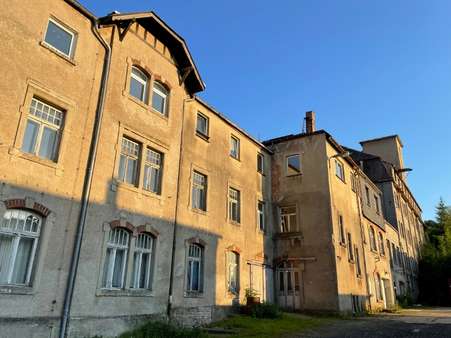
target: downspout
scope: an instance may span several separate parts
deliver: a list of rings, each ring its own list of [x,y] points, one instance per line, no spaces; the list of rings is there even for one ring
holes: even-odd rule
[[[67,335],[67,329],[70,316],[70,312],[78,266],[83,235],[89,203],[89,199],[92,182],[97,150],[99,141],[100,131],[106,94],[106,90],[109,76],[111,60],[111,49],[107,42],[102,38],[98,30],[98,22],[96,18],[90,16],[92,32],[105,49],[105,55],[100,86],[100,90],[98,100],[93,130],[92,136],[92,140],[89,151],[86,171],[81,200],[81,207],[77,225],[75,241],[69,269],[69,273],[64,298],[64,303],[60,325],[59,338],[65,338]],[[71,1],[71,4],[78,7],[76,3]]]
[[[181,183],[182,157],[183,147],[184,133],[184,129],[185,119],[184,121],[185,113],[185,105],[186,99],[183,100],[182,115],[182,122],[180,135],[181,135],[179,151],[179,163],[177,177],[177,186],[175,211],[173,227],[172,250],[171,252],[170,273],[169,285],[167,307],[167,315],[169,319],[171,317],[171,313],[173,298],[173,287],[174,271],[175,255],[176,245],[177,231],[178,221],[177,223],[178,215],[178,205],[180,190]]]

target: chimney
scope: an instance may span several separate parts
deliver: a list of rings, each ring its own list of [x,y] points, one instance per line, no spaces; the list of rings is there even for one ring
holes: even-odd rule
[[[305,115],[306,129],[306,133],[308,134],[312,133],[316,131],[315,122],[315,112],[311,111],[307,111]]]

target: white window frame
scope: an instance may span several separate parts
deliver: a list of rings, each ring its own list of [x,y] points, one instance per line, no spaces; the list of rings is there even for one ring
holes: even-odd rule
[[[197,112],[196,119],[196,133],[208,138],[209,136],[209,118],[205,115],[199,112]],[[199,117],[205,120],[206,132],[199,130],[199,122],[198,124]]]
[[[164,164],[164,154],[150,147],[146,147],[146,151],[144,161],[143,184],[143,189],[158,195],[161,195],[162,185],[162,180]],[[149,170],[145,170],[148,168],[154,168],[157,172],[157,191],[152,190],[150,184],[152,176],[149,173],[153,171]],[[148,156],[153,153],[157,154],[159,158],[158,157],[158,162],[153,160],[151,156]],[[139,157],[138,159],[138,167],[139,165]]]
[[[130,89],[131,91],[131,81],[129,87],[129,93],[131,96],[144,103],[147,104],[148,100],[148,92],[149,76],[136,66],[132,66],[131,68],[130,75],[130,82],[132,78],[144,86],[143,91],[143,95],[144,97],[139,98],[131,94]],[[147,79],[145,80],[144,80],[137,75],[132,72],[135,70],[139,73],[144,77]]]
[[[151,234],[145,233],[140,233],[135,239],[135,244],[133,256],[134,256],[133,266],[132,285],[131,287],[135,289],[152,289],[153,264],[155,243],[155,238]],[[144,286],[140,287],[140,279],[142,264],[142,258],[144,254],[148,254],[147,268],[147,272],[145,277]],[[150,247],[145,247],[146,239],[150,240]]]
[[[117,178],[119,181],[125,184],[129,184],[135,186],[139,186],[139,179],[140,163],[142,144],[133,140],[126,135],[122,135],[121,140],[120,147],[119,162]],[[132,183],[126,181],[127,172],[128,166],[128,159],[136,160],[136,169],[134,175],[135,175]],[[124,140],[133,144],[137,146],[137,154],[127,153],[123,152]],[[120,162],[123,155],[126,159],[124,167],[124,171],[123,176],[125,177],[120,177],[120,167],[121,169]]]
[[[345,182],[345,171],[343,163],[342,164],[339,160],[335,159],[335,174],[341,181]]]
[[[302,161],[301,154],[293,154],[286,156],[285,163],[285,170],[286,176],[294,176],[301,175],[302,173]],[[289,159],[293,157],[298,157],[299,159],[299,172],[297,173],[290,174],[289,171]]]
[[[188,246],[186,269],[186,281],[185,286],[186,292],[191,293],[203,293],[203,269],[204,251],[204,247],[199,244],[195,243],[190,243]],[[194,264],[191,264],[191,269],[189,262],[199,262],[199,268],[197,278],[197,282],[198,288],[197,290],[193,288],[194,282],[193,276],[194,268],[193,269]],[[199,254],[195,256],[191,254],[191,247],[197,253]]]
[[[279,222],[279,226],[280,226],[279,230],[281,233],[285,233],[294,232],[298,231],[298,218],[297,216],[298,210],[296,205],[286,205],[288,206],[283,206],[279,207],[279,213],[280,217]],[[296,224],[294,229],[291,223],[291,216],[295,216]],[[286,210],[290,208],[294,208],[295,212],[284,213],[283,210]],[[288,229],[286,230],[288,231],[284,231],[284,228]],[[287,222],[284,220],[288,220],[288,225]]]
[[[72,31],[54,19],[53,18],[49,18],[44,36],[43,42],[44,42],[46,46],[48,46],[59,53],[60,53],[72,59],[74,54],[74,48],[76,36],[75,32]],[[63,30],[70,35],[72,36],[69,50],[69,54],[67,54],[46,41],[47,31],[48,33],[49,22],[51,22]]]
[[[227,251],[227,288],[228,292],[235,294],[239,294],[240,286],[240,254],[234,251]],[[235,273],[235,289],[232,285],[232,271],[236,272]]]
[[[10,209],[3,214],[0,226],[0,235],[7,237],[12,237],[12,249],[7,268],[8,272],[7,273],[6,282],[1,285],[12,285],[29,286],[31,283],[31,275],[33,270],[37,247],[40,236],[42,222],[42,218],[34,213],[20,209]],[[22,238],[29,238],[33,239],[33,243],[27,267],[25,282],[23,283],[12,283],[12,279],[16,261],[19,244]],[[9,225],[7,227],[6,214],[15,215],[17,220],[21,219],[23,222],[24,229],[17,229],[17,222],[15,228],[11,228],[11,216],[9,220]],[[33,231],[31,225],[29,231],[25,230],[26,220],[30,217],[32,217],[32,222],[38,221],[36,231]]]
[[[265,214],[266,204],[264,201],[258,200],[257,203],[257,221],[258,229],[261,231],[265,231],[266,229],[266,216]],[[260,207],[261,205],[261,209],[260,211]]]
[[[237,137],[233,135],[231,135],[230,140],[230,156],[235,159],[239,160],[240,158],[240,139]],[[236,149],[234,148],[234,144],[236,145]],[[235,140],[235,144],[234,142]]]
[[[54,162],[57,162],[59,156],[59,152],[61,137],[65,116],[64,111],[35,97],[33,97],[30,103],[29,111],[27,117],[23,136],[21,149],[24,153],[31,154],[40,158]],[[45,127],[46,127],[56,132],[56,138],[53,151],[52,158],[50,159],[42,157],[39,154],[41,146],[42,138]],[[37,116],[31,112],[33,102],[35,102],[35,111],[37,111],[37,105],[40,104],[44,107],[47,107],[48,111],[53,110],[61,116],[59,126],[43,118]],[[35,143],[33,148],[31,152],[23,151],[23,144],[26,136],[27,126],[29,120],[39,125]],[[41,114],[44,113],[40,111]]]
[[[152,104],[152,109],[157,112],[164,116],[168,116],[168,103],[169,91],[162,83],[158,81],[154,81],[153,83],[152,90],[152,99],[151,106]],[[164,99],[164,103],[163,110],[162,112],[157,109],[153,106],[153,96],[155,93]],[[167,91],[167,93],[163,93],[157,86],[161,86],[163,88]]]
[[[104,269],[107,268],[105,281],[102,280],[102,289],[117,290],[123,289],[125,285],[126,273],[126,268],[128,259],[128,255],[130,247],[130,233],[126,229],[122,228],[116,228],[110,230],[106,248],[107,253],[109,248],[111,251],[108,263],[108,267],[104,262]],[[122,263],[121,272],[121,282],[119,287],[114,287],[112,286],[114,270],[115,265],[115,261],[117,250],[124,250],[124,258]],[[113,235],[116,231],[126,235],[125,240],[126,244],[115,243],[110,240],[114,240]],[[101,272],[105,275],[105,269]],[[105,255],[105,260],[107,259],[107,255]],[[102,277],[103,280],[103,274]]]
[[[232,187],[229,187],[228,192],[228,217],[230,222],[237,223],[241,223],[241,191]],[[237,220],[232,218],[233,212],[232,213],[233,205],[236,205],[237,211]],[[236,192],[236,197],[232,197],[231,194]]]
[[[208,182],[208,176],[196,170],[193,170],[192,185],[191,193],[192,195],[192,201],[191,205],[193,209],[198,210],[200,210],[206,212],[208,203],[207,204]],[[195,190],[202,192],[203,192],[205,201],[205,205],[204,206],[200,205],[200,201],[196,201],[195,198],[201,196],[198,194],[194,194]],[[200,184],[196,179],[196,175],[203,178],[204,184]]]

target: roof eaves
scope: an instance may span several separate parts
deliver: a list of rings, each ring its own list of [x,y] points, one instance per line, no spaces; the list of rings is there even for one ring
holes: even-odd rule
[[[63,0],[67,3],[84,15],[88,18],[92,20],[97,20],[98,18],[91,12],[85,7],[75,0]]]

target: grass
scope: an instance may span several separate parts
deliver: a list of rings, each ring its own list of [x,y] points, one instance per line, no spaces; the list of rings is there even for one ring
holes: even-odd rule
[[[235,330],[238,332],[229,336],[230,337],[277,337],[291,333],[298,332],[303,330],[310,329],[326,324],[332,320],[331,318],[323,317],[312,317],[290,313],[283,313],[281,317],[276,319],[268,319],[254,318],[250,316],[240,315],[233,316],[220,322],[213,323],[211,326],[216,327]],[[210,337],[226,337],[223,335],[210,335]]]
[[[199,328],[183,328],[172,325],[168,323],[156,321],[151,321],[131,331],[126,332],[120,335],[119,338],[174,338],[178,337],[182,338],[203,338],[209,336]]]

